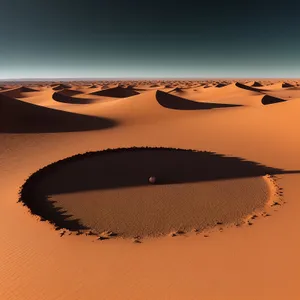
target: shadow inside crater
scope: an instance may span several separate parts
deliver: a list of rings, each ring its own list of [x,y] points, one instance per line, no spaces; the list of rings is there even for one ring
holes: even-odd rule
[[[191,150],[168,148],[134,148],[107,149],[102,151],[79,154],[53,163],[39,170],[30,176],[21,188],[19,200],[30,209],[32,213],[38,215],[60,227],[75,230],[86,228],[79,219],[75,219],[60,207],[56,207],[55,203],[51,199],[51,195],[81,192],[86,191],[112,189],[141,186],[149,186],[148,180],[150,176],[155,176],[159,185],[167,185],[197,182],[234,179],[278,174],[299,173],[299,171],[291,171],[265,166],[261,164],[236,157],[228,157],[211,152],[200,152]]]

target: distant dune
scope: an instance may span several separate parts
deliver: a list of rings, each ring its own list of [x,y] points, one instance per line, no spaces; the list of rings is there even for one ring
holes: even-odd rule
[[[261,92],[265,90],[262,89],[258,89],[258,88],[251,87],[247,85],[237,82],[236,85],[237,87],[251,91],[257,92]]]
[[[66,89],[71,88],[71,85],[64,84],[60,84],[58,85],[53,85],[55,86],[51,85],[53,86],[53,90],[57,91]]]
[[[264,85],[261,83],[256,81],[251,85],[254,87],[261,87]]]
[[[282,84],[282,88],[285,88],[294,87],[294,85],[286,82],[285,82],[283,83]]]
[[[219,83],[215,86],[218,88],[221,88],[227,85],[228,84],[223,83]]]
[[[98,91],[91,93],[93,95],[104,96],[108,97],[123,98],[132,97],[130,96],[138,95],[139,93],[133,89],[120,87],[114,87],[116,88],[111,88]]]
[[[95,88],[99,88],[99,86],[94,84],[89,87],[90,88],[94,89]]]
[[[88,104],[93,103],[98,101],[94,99],[82,98],[77,98],[73,96],[76,95],[81,94],[80,92],[71,90],[66,90],[66,89],[59,92],[54,92],[52,97],[53,99],[53,100],[64,103],[77,104]]]
[[[27,93],[38,92],[38,90],[32,88],[21,86],[21,87],[10,89],[3,91],[2,94],[11,97],[16,98],[20,98],[24,97],[24,92],[25,94]]]

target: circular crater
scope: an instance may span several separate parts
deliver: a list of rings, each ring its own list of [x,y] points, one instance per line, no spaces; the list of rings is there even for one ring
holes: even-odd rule
[[[140,237],[165,235],[175,231],[190,231],[194,229],[202,230],[213,227],[217,224],[228,224],[239,222],[258,209],[263,209],[269,197],[269,188],[263,177],[267,174],[279,174],[282,170],[268,167],[236,157],[227,157],[215,153],[181,149],[167,148],[133,148],[108,149],[101,151],[76,155],[59,161],[47,166],[31,175],[20,190],[20,199],[31,211],[59,227],[71,230],[90,229],[98,233],[109,231],[113,232],[122,237]]]

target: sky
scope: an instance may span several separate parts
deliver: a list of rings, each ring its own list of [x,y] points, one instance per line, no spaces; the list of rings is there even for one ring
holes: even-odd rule
[[[0,79],[57,78],[233,78],[244,77],[269,78],[300,77],[300,1],[287,1],[282,2],[257,0],[198,1],[154,0],[150,1],[136,0],[72,0],[1,0],[0,19]]]

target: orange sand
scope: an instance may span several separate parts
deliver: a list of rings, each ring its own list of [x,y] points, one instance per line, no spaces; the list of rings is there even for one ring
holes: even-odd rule
[[[3,86],[0,92],[0,215],[3,225],[0,230],[0,300],[66,299],[222,299],[281,299],[299,299],[300,261],[300,242],[297,236],[300,229],[298,218],[300,190],[299,160],[300,146],[297,128],[299,124],[300,94],[298,82],[285,80],[257,80],[258,84],[253,81],[164,81],[71,83],[66,85],[36,84]],[[183,190],[177,191],[170,186],[164,195],[170,202],[170,195],[180,204],[177,196],[204,193],[206,203],[211,199],[220,199],[227,217],[233,215],[236,207],[228,204],[232,198],[243,207],[251,206],[251,200],[261,194],[262,186],[268,190],[268,199],[264,197],[249,210],[242,213],[244,225],[225,228],[219,224],[214,228],[185,235],[141,239],[141,243],[133,243],[131,239],[112,238],[101,241],[95,236],[79,236],[58,231],[48,222],[42,222],[18,201],[20,188],[32,173],[52,163],[79,153],[134,146],[139,147],[168,147],[212,152],[276,170],[268,176],[266,172],[257,175],[264,176],[263,184],[249,184],[250,177],[226,178],[219,179],[221,186],[230,180],[237,189],[215,190],[216,181],[183,182]],[[68,207],[71,197],[78,201],[82,198],[82,190],[77,190],[74,183],[74,189],[52,195],[65,210],[77,209],[77,218],[87,214],[83,205]],[[129,186],[124,197],[145,195],[146,200],[159,189],[162,194],[157,201],[164,198],[162,186]],[[112,197],[123,190],[118,187],[106,190],[85,187],[84,193]],[[118,212],[115,216],[130,216],[130,209],[139,206],[123,205],[124,214]],[[64,101],[54,100],[54,93],[62,93]],[[66,181],[75,176],[68,168]],[[61,180],[53,187],[66,187]],[[75,99],[93,99],[83,104]],[[229,166],[225,175],[234,171]],[[195,183],[200,190],[190,188]],[[215,171],[224,170],[216,165]],[[170,223],[160,219],[162,225]],[[79,92],[65,92],[66,89]],[[253,212],[259,206],[259,213]],[[202,176],[209,174],[203,171]]]

